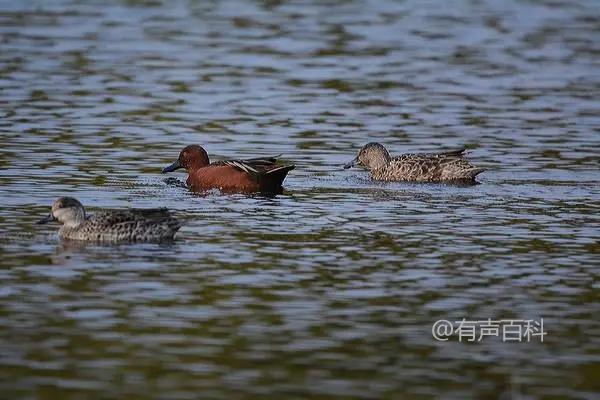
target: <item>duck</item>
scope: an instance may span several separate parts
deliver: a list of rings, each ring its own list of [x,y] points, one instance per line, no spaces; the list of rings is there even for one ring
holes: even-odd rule
[[[58,232],[60,238],[73,240],[105,242],[156,242],[173,239],[175,234],[183,225],[182,221],[172,216],[169,210],[165,208],[143,209],[105,210],[92,215],[87,215],[83,205],[76,199],[72,197],[60,197],[53,203],[50,214],[36,223],[43,224],[56,221],[62,224]]]
[[[211,162],[205,149],[198,145],[189,145],[182,149],[176,161],[163,169],[162,173],[172,172],[184,168],[188,174],[186,182],[191,191],[201,192],[213,189],[217,189],[224,193],[264,193],[279,194],[283,192],[283,182],[289,172],[295,168],[294,164],[282,165],[278,164],[278,156],[270,157],[261,157],[241,160],[233,159]]]
[[[382,181],[442,182],[463,181],[474,182],[477,175],[483,172],[483,168],[476,167],[463,158],[466,151],[465,147],[451,152],[405,154],[392,158],[386,148],[380,143],[372,142],[363,146],[355,158],[343,166],[347,169],[357,165],[370,169],[370,175],[373,180]]]

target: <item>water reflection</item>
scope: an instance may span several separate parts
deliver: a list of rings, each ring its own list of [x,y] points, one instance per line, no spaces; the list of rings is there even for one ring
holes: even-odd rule
[[[599,140],[596,7],[596,2],[464,1],[449,7],[443,2],[339,1],[297,3],[280,1],[117,1],[106,3],[76,1],[0,2],[0,135],[1,139],[0,284],[0,391],[11,397],[148,397],[158,393],[168,398],[277,396],[394,398],[407,397],[590,396],[596,384],[596,260],[600,251],[598,146]],[[189,220],[173,243],[106,246],[67,243],[56,239],[55,227],[40,229],[33,224],[60,195],[74,196],[92,209],[168,206]],[[216,159],[281,153],[298,167],[286,178],[284,194],[274,197],[190,193],[179,177],[164,179],[159,170],[186,144],[201,144]],[[471,161],[488,169],[475,187],[371,182],[365,172],[340,168],[367,141],[384,141],[392,154],[469,146]],[[544,343],[511,344],[491,340],[476,346],[431,340],[430,329],[436,319],[471,318],[544,318],[549,333]]]

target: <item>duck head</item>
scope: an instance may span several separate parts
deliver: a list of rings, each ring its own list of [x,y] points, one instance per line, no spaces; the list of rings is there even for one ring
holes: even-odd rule
[[[180,153],[177,161],[166,167],[162,171],[162,173],[168,173],[183,168],[188,172],[209,165],[209,160],[208,155],[202,147],[197,145],[187,145]]]
[[[362,147],[357,156],[350,162],[344,165],[345,170],[357,165],[362,166],[370,170],[375,170],[384,166],[390,162],[391,158],[387,150],[381,143],[371,142]]]
[[[66,226],[73,227],[82,223],[86,218],[84,207],[79,201],[71,197],[61,197],[56,200],[52,206],[51,213],[46,217],[36,222],[39,224],[44,224],[53,221],[57,221]]]

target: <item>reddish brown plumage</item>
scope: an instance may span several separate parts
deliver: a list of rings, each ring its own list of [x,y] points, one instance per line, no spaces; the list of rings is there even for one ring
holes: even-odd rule
[[[204,191],[212,189],[218,189],[225,193],[232,193],[236,192],[247,193],[259,192],[266,193],[281,193],[283,181],[289,171],[293,169],[295,165],[278,165],[276,157],[257,158],[245,160],[229,160],[210,163],[207,153],[202,147],[195,145],[189,145],[182,150],[177,161],[170,166],[165,168],[162,172],[169,172],[184,167],[188,173],[187,184],[192,191]]]

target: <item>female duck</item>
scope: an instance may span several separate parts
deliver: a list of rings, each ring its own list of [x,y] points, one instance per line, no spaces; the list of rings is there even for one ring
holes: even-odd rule
[[[62,197],[54,202],[51,212],[47,217],[37,222],[41,224],[56,220],[63,224],[59,230],[59,236],[64,239],[69,239],[91,241],[107,241],[111,242],[130,241],[158,241],[172,239],[177,230],[182,226],[182,222],[172,216],[166,208],[152,209],[107,210],[91,216],[86,215],[83,205],[77,200],[71,197]]]
[[[372,179],[384,181],[444,182],[449,181],[474,181],[476,176],[485,169],[476,167],[463,158],[465,149],[453,151],[429,154],[404,154],[392,159],[384,146],[378,143],[368,143],[359,152],[358,156],[343,167],[348,168],[358,165],[363,166],[370,170]]]
[[[278,194],[282,192],[282,184],[289,171],[294,169],[295,165],[277,165],[277,157],[269,157],[240,160],[227,160],[210,163],[208,155],[202,147],[197,145],[189,145],[181,151],[177,161],[162,170],[162,174],[184,168],[188,173],[187,186],[195,191],[203,191],[213,189],[217,189],[227,193],[239,192],[246,193],[258,192]]]

